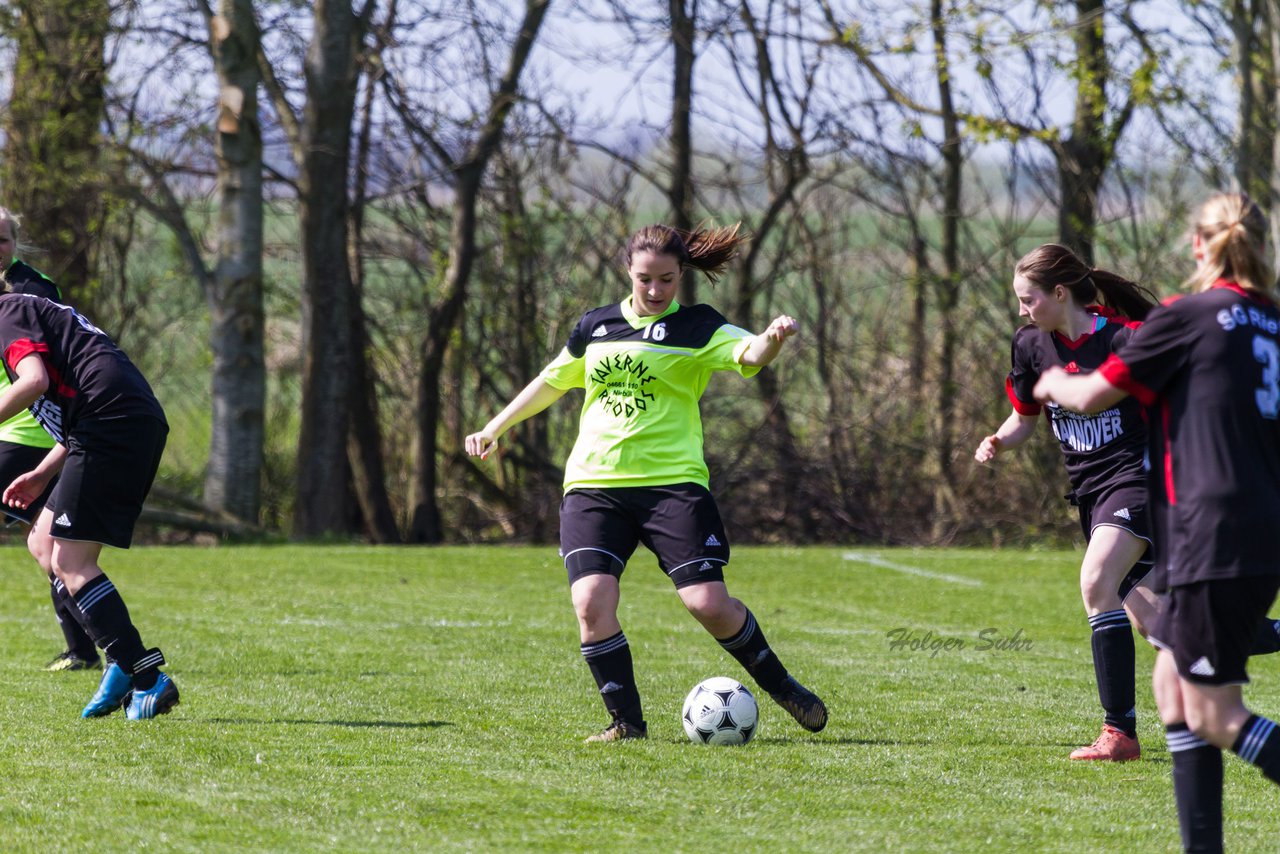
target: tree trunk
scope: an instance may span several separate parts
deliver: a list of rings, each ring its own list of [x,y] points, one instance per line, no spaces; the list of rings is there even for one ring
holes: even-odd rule
[[[941,0],[932,0],[931,21],[935,46],[935,66],[939,91],[943,136],[941,151],[944,165],[942,237],[943,275],[939,281],[938,312],[942,330],[939,352],[939,384],[936,408],[938,417],[935,443],[938,478],[934,498],[933,539],[942,539],[950,522],[954,493],[954,474],[952,464],[955,440],[953,429],[956,407],[955,352],[957,340],[956,309],[962,279],[959,254],[959,232],[963,170],[963,157],[959,122],[952,95],[944,13]]]
[[[349,267],[352,276],[351,347],[352,358],[351,419],[348,441],[348,456],[354,488],[367,535],[374,543],[397,543],[400,537],[387,489],[381,430],[374,371],[369,358],[370,343],[363,303],[364,281],[364,260],[362,242],[372,130],[372,113],[380,61],[370,70],[366,78],[366,91],[361,113],[350,224]],[[385,28],[389,32],[394,22],[395,0],[392,1]]]
[[[1273,109],[1276,119],[1271,130],[1270,148],[1271,166],[1269,184],[1269,218],[1273,251],[1275,247],[1280,247],[1280,84],[1272,88]],[[1272,74],[1280,79],[1280,0],[1265,0],[1265,12],[1267,17]]]
[[[298,181],[302,240],[303,282],[301,303],[303,360],[301,422],[297,460],[297,490],[292,535],[303,538],[346,532],[349,525],[347,439],[350,422],[353,354],[352,332],[353,294],[347,259],[348,178],[350,162],[350,140],[358,78],[358,49],[367,26],[367,16],[356,17],[347,1],[317,0],[314,12],[314,31],[305,60],[306,100],[301,130],[303,157]]]
[[[5,151],[0,178],[4,205],[23,215],[25,233],[48,254],[38,265],[60,283],[63,297],[93,317],[92,295],[97,286],[95,240],[101,229],[103,180],[100,130],[104,117],[106,71],[105,40],[109,27],[110,5],[103,0],[18,0],[14,37],[16,52],[10,100],[4,113]]]
[[[491,100],[480,134],[454,169],[455,179],[449,254],[442,301],[431,311],[422,350],[421,368],[415,392],[415,428],[413,446],[414,482],[409,540],[416,543],[435,543],[444,539],[436,497],[438,478],[438,435],[441,409],[440,388],[445,352],[460,319],[476,251],[476,220],[482,177],[501,140],[507,117],[515,104],[519,78],[535,42],[550,0],[526,0],[525,14],[506,71]]]
[[[258,522],[265,428],[264,422],[266,378],[264,360],[262,143],[257,94],[260,76],[256,60],[259,38],[251,0],[221,0],[218,17],[211,19],[211,44],[220,86],[216,147],[218,170],[219,218],[218,258],[205,295],[211,316],[211,346],[213,354],[211,443],[204,485],[204,505],[254,526]]]
[[[1111,134],[1105,125],[1106,91],[1109,75],[1109,67],[1104,36],[1104,0],[1076,0],[1077,21],[1071,33],[1076,52],[1076,95],[1071,137],[1060,144],[1057,154],[1061,198],[1059,208],[1059,241],[1079,254],[1088,264],[1092,264],[1099,189],[1112,152]]]
[[[695,19],[686,8],[686,0],[669,0],[672,42],[674,50],[674,70],[671,133],[670,139],[672,162],[671,184],[668,191],[674,227],[688,231],[693,228],[692,205],[692,150],[691,127],[693,67],[695,60]],[[697,275],[682,275],[679,291],[679,301],[686,305],[695,305],[697,297]],[[693,9],[696,15],[696,0]]]
[[[1228,13],[1234,36],[1234,49],[1238,81],[1237,136],[1235,163],[1235,175],[1240,189],[1249,193],[1256,193],[1257,163],[1259,129],[1256,123],[1254,22],[1248,0],[1231,0]]]

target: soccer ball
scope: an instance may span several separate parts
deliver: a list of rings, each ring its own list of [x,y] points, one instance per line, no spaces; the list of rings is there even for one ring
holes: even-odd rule
[[[686,697],[682,713],[682,722],[689,739],[697,744],[740,745],[749,742],[757,728],[758,708],[755,698],[744,685],[729,677],[713,677],[697,684]]]

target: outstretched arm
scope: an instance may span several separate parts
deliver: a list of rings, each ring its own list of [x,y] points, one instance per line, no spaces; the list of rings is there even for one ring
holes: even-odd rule
[[[467,454],[485,459],[496,446],[499,438],[509,429],[520,422],[541,412],[565,394],[567,390],[553,387],[540,376],[529,383],[511,402],[480,431],[467,436],[464,444]]]
[[[15,369],[18,378],[0,395],[0,424],[8,420],[34,403],[48,388],[50,382],[48,373],[39,355],[30,353],[19,361]]]
[[[1016,447],[1024,443],[1034,431],[1039,416],[1020,415],[1015,409],[995,433],[984,438],[975,452],[975,460],[980,463],[987,463],[1003,450]]]
[[[798,322],[788,315],[780,315],[773,320],[765,331],[755,336],[739,360],[742,365],[750,367],[764,367],[771,363],[779,353],[785,340],[798,332]]]
[[[62,468],[69,450],[60,443],[54,446],[34,470],[17,476],[4,490],[2,500],[8,507],[27,508],[41,496],[49,482]]]
[[[1044,372],[1034,388],[1033,394],[1037,401],[1054,403],[1080,413],[1095,414],[1113,406],[1128,396],[1127,392],[1111,384],[1100,370],[1084,375],[1071,375],[1058,366]]]

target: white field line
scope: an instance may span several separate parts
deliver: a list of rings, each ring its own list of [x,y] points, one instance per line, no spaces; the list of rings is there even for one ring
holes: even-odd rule
[[[981,586],[982,582],[976,579],[943,573],[934,572],[920,568],[888,561],[873,554],[864,552],[850,551],[843,554],[843,560],[858,562],[907,574],[930,579],[968,586]]]

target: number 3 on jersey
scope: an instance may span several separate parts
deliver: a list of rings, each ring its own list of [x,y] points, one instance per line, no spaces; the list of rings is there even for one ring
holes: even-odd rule
[[[1256,360],[1262,364],[1262,387],[1255,390],[1255,400],[1264,418],[1275,420],[1280,412],[1280,347],[1275,340],[1256,334],[1253,339],[1253,353]]]

